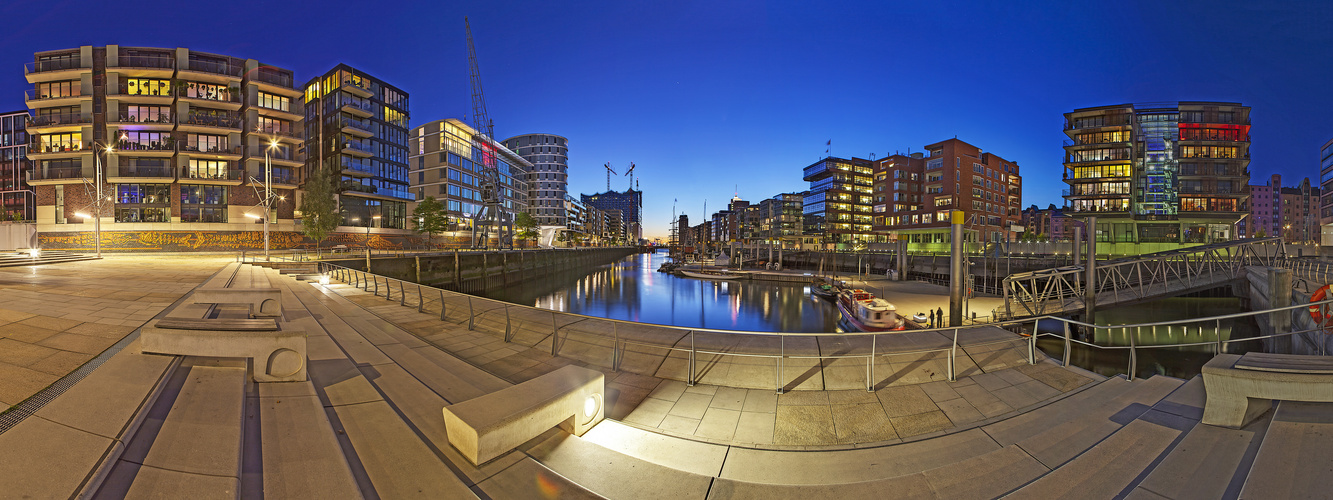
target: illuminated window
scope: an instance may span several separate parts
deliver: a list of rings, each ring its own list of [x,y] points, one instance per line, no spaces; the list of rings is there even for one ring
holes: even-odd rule
[[[130,95],[159,96],[170,96],[170,80],[162,79],[154,79],[130,78],[125,82],[124,93]]]

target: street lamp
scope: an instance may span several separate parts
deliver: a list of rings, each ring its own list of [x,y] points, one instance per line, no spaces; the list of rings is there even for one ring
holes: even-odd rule
[[[101,155],[97,153],[98,142],[94,142],[95,167],[95,179],[96,201],[94,205],[96,209],[95,214],[76,213],[76,217],[85,218],[92,217],[94,221],[96,252],[96,257],[101,258],[101,241],[100,222],[103,212],[103,204],[105,201],[103,191],[103,180],[104,176],[103,165],[101,161]],[[113,146],[104,146],[104,150],[108,156],[115,152]]]
[[[265,191],[264,202],[265,214],[263,218],[264,224],[264,239],[265,261],[269,261],[270,242],[269,229],[269,220],[272,214],[271,205],[274,197],[272,191],[271,152],[277,149],[279,145],[276,138],[271,138],[268,146],[265,150]]]

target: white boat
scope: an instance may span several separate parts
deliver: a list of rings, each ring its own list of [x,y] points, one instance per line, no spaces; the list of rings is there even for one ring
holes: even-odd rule
[[[677,272],[686,277],[714,280],[732,280],[749,279],[748,274],[728,271],[720,271],[698,270],[694,271],[678,270]]]
[[[866,332],[888,331],[901,330],[905,329],[905,323],[897,316],[895,307],[887,301],[881,298],[877,298],[864,290],[859,289],[843,290],[838,297],[837,304],[842,315],[844,323],[856,330]]]

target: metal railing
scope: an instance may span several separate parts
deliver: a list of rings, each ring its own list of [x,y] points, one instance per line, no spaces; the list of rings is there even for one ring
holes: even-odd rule
[[[59,114],[40,115],[30,118],[27,126],[31,127],[52,126],[91,123],[92,117],[92,113],[63,113]]]
[[[174,175],[172,167],[158,166],[119,165],[113,175],[112,173],[108,176],[129,177],[160,178],[172,178]]]
[[[368,154],[373,154],[373,147],[369,145],[364,145],[357,142],[348,141],[343,144],[343,149],[349,149],[361,152]]]
[[[202,180],[237,181],[242,180],[245,171],[238,169],[198,169],[187,166],[181,167],[181,180],[191,180],[189,179]]]
[[[419,312],[426,312],[427,304],[440,303],[440,320],[466,325],[469,330],[477,330],[481,319],[486,318],[496,323],[497,333],[503,333],[505,343],[513,341],[518,329],[533,327],[532,314],[550,316],[551,355],[556,356],[575,334],[611,343],[610,369],[618,371],[630,346],[687,356],[687,384],[692,385],[699,381],[698,356],[707,356],[773,359],[775,390],[781,394],[788,383],[783,370],[785,359],[818,360],[821,367],[825,360],[864,360],[866,389],[873,392],[878,381],[875,374],[877,358],[904,355],[943,355],[946,359],[948,381],[956,381],[958,349],[1022,342],[1029,365],[1037,363],[1037,342],[1040,337],[1056,338],[1063,343],[1062,364],[1070,367],[1072,346],[1079,345],[1098,350],[1127,351],[1129,356],[1125,374],[1131,382],[1136,376],[1139,350],[1207,346],[1216,354],[1226,353],[1229,345],[1291,336],[1333,328],[1326,323],[1317,328],[1235,339],[1229,337],[1230,329],[1224,327],[1224,321],[1292,311],[1317,306],[1333,304],[1333,299],[1264,310],[1171,321],[1120,325],[1096,325],[1053,316],[1042,316],[967,327],[950,327],[889,333],[879,332],[817,333],[762,332],[680,327],[597,317],[508,303],[361,271],[325,262],[318,262],[316,272],[379,296],[383,287],[386,300],[397,300],[401,306],[415,305]],[[1071,331],[1079,329],[1095,339],[1097,331],[1139,331],[1161,327],[1193,329],[1201,339],[1197,342],[1139,345],[1135,335],[1129,335],[1129,345],[1101,345],[1075,338]],[[942,337],[932,346],[912,342],[913,348],[881,347],[880,338],[933,331]],[[800,351],[801,340],[816,341],[821,338],[842,339],[839,354]],[[664,343],[636,337],[631,332],[644,329],[672,331],[681,334],[674,342]],[[752,346],[750,339],[765,339],[777,349],[742,351],[737,346]],[[1062,322],[1061,333],[1040,332],[1039,324],[1047,319]],[[700,342],[699,336],[726,335],[733,340],[721,346]],[[450,314],[449,299],[467,308],[466,314]],[[1010,338],[994,339],[997,326],[1012,334]],[[602,323],[602,328],[592,327],[576,331],[570,326]],[[1333,276],[1333,266],[1325,264],[1319,270]],[[527,314],[516,325],[514,310]],[[503,332],[499,331],[500,314],[503,314]],[[748,341],[737,342],[735,336],[744,336]],[[611,326],[608,339],[606,322]]]
[[[170,69],[175,68],[175,58],[169,55],[162,55],[158,56],[144,55],[131,56],[127,55],[118,55],[116,63],[111,67],[147,68]]]
[[[1097,263],[1093,294],[1099,304],[1109,304],[1124,300],[1139,300],[1198,287],[1212,285],[1239,277],[1243,267],[1249,265],[1272,265],[1286,259],[1279,237],[1199,246]],[[1030,315],[1056,314],[1084,309],[1086,295],[1083,266],[1077,263],[1072,266],[1014,274],[1005,278],[1003,288],[1005,315],[1011,317],[1015,314]]]

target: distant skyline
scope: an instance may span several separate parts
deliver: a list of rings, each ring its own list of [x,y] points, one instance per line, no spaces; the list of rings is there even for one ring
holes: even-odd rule
[[[806,190],[800,170],[823,157],[829,140],[833,157],[879,157],[955,137],[1019,163],[1024,181],[1023,206],[1061,204],[1062,114],[1076,108],[1136,102],[1227,101],[1252,106],[1251,183],[1262,184],[1275,172],[1290,186],[1307,176],[1318,185],[1318,148],[1333,135],[1333,96],[1324,83],[1333,80],[1333,2],[1263,2],[1216,9],[1214,1],[1047,2],[1024,4],[833,2],[580,2],[569,7],[550,2],[416,2],[383,4],[331,1],[311,5],[279,2],[180,3],[161,10],[98,2],[9,2],[0,9],[10,26],[0,37],[0,110],[23,109],[23,67],[36,52],[90,45],[181,47],[246,58],[294,70],[300,84],[342,62],[386,80],[411,94],[411,126],[449,117],[470,121],[471,106],[463,16],[471,21],[489,111],[498,140],[527,133],[551,133],[569,138],[569,191],[572,196],[606,191],[605,162],[623,174],[631,161],[644,194],[645,238],[667,237],[674,207],[694,224],[723,207],[734,194],[753,202],[782,193]],[[631,179],[615,175],[610,188],[625,191]]]

